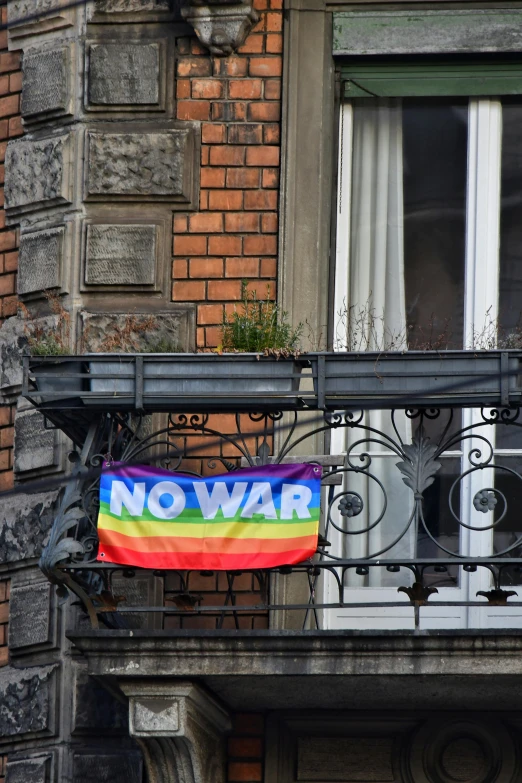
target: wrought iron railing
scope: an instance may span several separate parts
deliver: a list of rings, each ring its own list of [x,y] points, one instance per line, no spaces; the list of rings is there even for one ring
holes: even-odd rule
[[[206,412],[150,414],[142,398],[141,410],[119,410],[110,391],[100,389],[96,405],[80,410],[76,398],[35,402],[50,422],[72,436],[77,447],[71,453],[72,470],[64,485],[50,538],[41,560],[41,568],[65,600],[70,592],[78,595],[95,628],[100,620],[111,627],[124,626],[126,617],[140,612],[155,615],[214,616],[218,628],[228,616],[237,624],[249,612],[301,611],[304,627],[321,627],[324,611],[409,606],[418,628],[424,607],[447,606],[487,607],[494,606],[522,607],[515,588],[522,580],[522,524],[518,512],[522,495],[522,416],[517,406],[474,409],[417,407],[380,411],[308,409],[299,401],[286,405],[287,411],[239,412],[222,417]],[[115,595],[113,580],[122,574],[131,578],[138,570],[96,561],[99,475],[107,455],[117,462],[158,464],[170,470],[200,475],[213,470],[229,471],[245,465],[300,461],[322,462],[324,491],[322,527],[316,555],[301,565],[274,569],[281,574],[305,574],[306,593],[300,603],[280,603],[270,586],[271,572],[252,572],[258,595],[249,605],[237,603],[238,572],[228,572],[222,603],[205,605],[191,585],[195,577],[187,572],[177,574],[179,589],[167,606],[128,606]],[[440,590],[459,586],[465,574],[487,573],[486,587],[473,597]],[[385,600],[353,599],[353,590],[367,586],[390,587]],[[321,440],[329,457],[302,455],[307,442],[317,444]],[[25,391],[31,399],[31,371],[26,363]],[[175,403],[164,401],[161,408],[180,408],[184,400],[178,395]]]

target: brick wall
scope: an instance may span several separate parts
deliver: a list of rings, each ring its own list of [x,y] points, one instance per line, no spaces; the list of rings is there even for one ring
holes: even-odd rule
[[[232,733],[228,740],[227,779],[228,783],[260,783],[263,779],[264,731],[264,716],[256,713],[239,713],[234,716]]]
[[[20,97],[21,85],[20,52],[7,52],[7,29],[0,29],[0,36],[0,325],[5,318],[17,314],[16,282],[18,237],[17,231],[6,228],[5,221],[3,184],[4,180],[4,160],[8,139],[23,135],[20,116]],[[4,406],[0,408],[0,491],[11,488],[13,483],[12,462],[13,428],[14,409]],[[7,22],[7,8],[5,2],[0,4],[0,16],[2,27]]]
[[[241,295],[241,281],[248,278],[250,290],[255,289],[260,297],[275,296],[278,218],[280,131],[282,53],[282,0],[254,0],[261,19],[236,55],[227,58],[209,57],[194,38],[181,41],[182,53],[177,68],[177,119],[202,121],[201,180],[200,210],[196,212],[174,215],[173,301],[197,303],[197,344],[199,349],[209,349],[218,346],[224,311],[231,312]]]

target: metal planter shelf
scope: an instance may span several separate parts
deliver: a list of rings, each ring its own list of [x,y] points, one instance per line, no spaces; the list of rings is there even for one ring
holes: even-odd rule
[[[39,408],[79,407],[94,410],[204,411],[241,410],[291,410],[303,407],[325,410],[338,410],[350,408],[478,407],[519,405],[522,401],[522,351],[515,350],[386,353],[309,353],[293,359],[278,359],[248,354],[95,354],[79,357],[24,357],[24,395],[34,400]]]

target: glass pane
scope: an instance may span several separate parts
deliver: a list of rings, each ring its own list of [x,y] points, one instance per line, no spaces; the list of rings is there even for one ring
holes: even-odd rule
[[[494,554],[503,553],[507,548],[511,550],[504,556],[512,558],[522,558],[522,518],[520,514],[522,495],[522,456],[516,457],[498,456],[495,460],[497,468],[495,472],[494,487],[498,494],[489,493],[490,505],[494,504],[493,512],[495,521],[500,520],[494,530],[493,539],[493,548]],[[503,568],[501,583],[505,585],[522,585],[522,571],[520,567]]]
[[[408,325],[408,345],[410,349],[428,349],[463,348],[463,322],[467,160],[468,101],[404,99],[403,103],[404,239],[404,257],[406,288],[406,309]]]

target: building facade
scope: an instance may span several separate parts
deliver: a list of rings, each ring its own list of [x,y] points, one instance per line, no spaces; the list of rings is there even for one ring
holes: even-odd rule
[[[518,434],[521,288],[520,246],[522,78],[522,2],[264,0],[178,4],[172,0],[9,0],[2,7],[0,50],[0,132],[5,171],[0,231],[0,669],[0,781],[7,783],[173,782],[186,783],[382,783],[522,782],[521,631],[519,486],[522,443]],[[318,557],[295,570],[190,573],[94,568],[97,466],[107,454],[210,475],[271,459],[321,462],[326,476]],[[147,354],[220,352],[221,324],[239,307],[246,280],[248,293],[279,303],[293,325],[303,322],[303,358],[294,357],[302,376],[281,409],[262,398],[255,369],[246,390],[219,387],[200,403],[194,386],[173,406],[147,392]],[[35,374],[47,372],[23,359],[39,333],[58,334],[78,361],[54,359],[62,374],[46,402],[34,392]],[[134,391],[121,410],[126,387],[95,386],[106,354],[115,354]],[[371,369],[336,370],[335,352],[371,353]],[[343,382],[356,372],[370,380],[355,402],[345,396]],[[380,366],[388,352],[401,359],[400,369]],[[121,358],[131,322],[132,360]],[[427,369],[408,351],[429,352]],[[81,384],[68,393],[71,372]],[[486,382],[473,392],[474,375]]]

